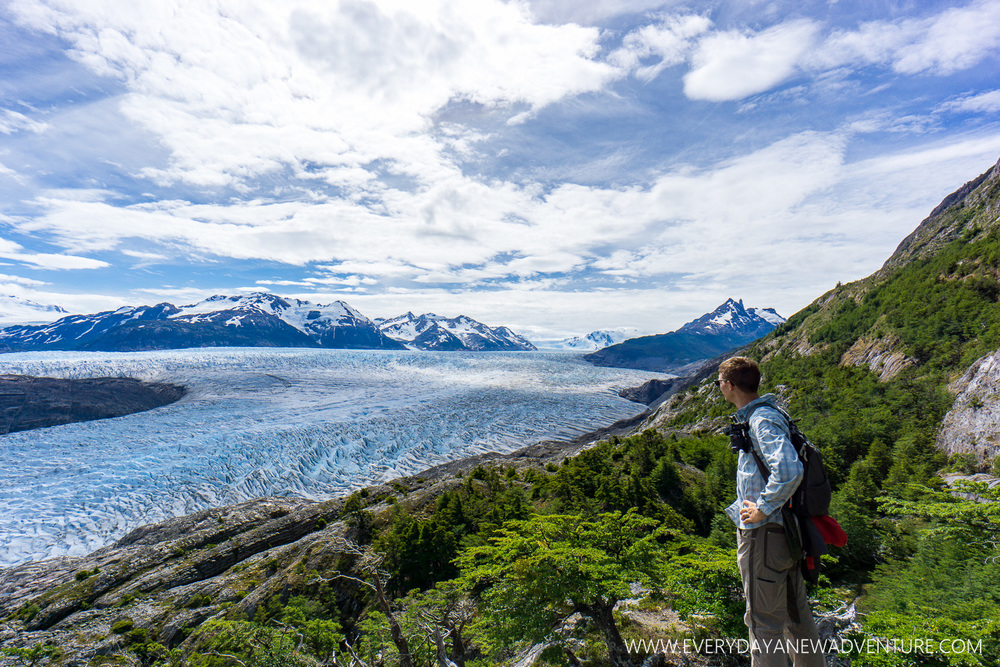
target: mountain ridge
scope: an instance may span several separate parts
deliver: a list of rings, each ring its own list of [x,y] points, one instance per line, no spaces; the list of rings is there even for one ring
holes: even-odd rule
[[[596,365],[622,367],[684,374],[706,360],[763,336],[785,320],[773,308],[745,308],[743,301],[730,298],[714,310],[684,325],[672,332],[630,339],[584,356],[586,360]]]
[[[179,306],[164,302],[153,306],[130,306],[88,315],[69,315],[47,324],[10,326],[0,330],[0,350],[7,352],[53,350],[133,351],[217,346],[310,347],[337,349],[371,349],[406,350],[408,345],[385,334],[376,323],[345,302],[339,301],[324,305],[262,292],[243,295],[216,295],[196,303]],[[439,329],[411,346],[417,349],[492,350],[535,349],[530,343],[506,327],[490,328],[465,316],[434,320]],[[451,335],[452,346],[431,338]]]
[[[505,326],[493,328],[464,315],[450,318],[431,313],[427,313],[417,316],[410,311],[403,315],[388,319],[378,318],[374,321],[381,332],[390,338],[412,349],[446,351],[530,351],[536,349],[534,345]]]

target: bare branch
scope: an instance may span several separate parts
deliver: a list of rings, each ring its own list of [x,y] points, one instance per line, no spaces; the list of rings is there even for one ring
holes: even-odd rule
[[[359,657],[357,655],[352,646],[345,639],[344,644],[346,647],[348,652],[353,660],[357,662],[362,667],[371,667]]]
[[[237,663],[243,667],[247,667],[246,663],[240,660],[235,656],[229,654],[225,654],[212,651],[206,651],[203,655],[211,655],[219,657],[227,658],[233,660]]]

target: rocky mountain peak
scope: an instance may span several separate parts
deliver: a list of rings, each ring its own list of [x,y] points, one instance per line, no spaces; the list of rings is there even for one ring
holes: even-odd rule
[[[730,298],[713,311],[702,316],[678,329],[678,333],[717,333],[728,330],[748,331],[762,335],[779,324],[785,321],[773,308],[762,309],[745,307],[742,299],[736,300]]]
[[[695,366],[722,353],[744,345],[768,333],[785,320],[772,309],[745,308],[743,301],[730,298],[714,310],[684,325],[674,332],[630,339],[604,348],[583,357],[595,365],[614,366],[675,373],[683,373]]]

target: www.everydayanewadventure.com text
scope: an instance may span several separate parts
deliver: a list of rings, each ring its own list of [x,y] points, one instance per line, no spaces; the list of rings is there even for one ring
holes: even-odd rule
[[[694,653],[701,654],[736,653],[747,654],[760,651],[792,653],[857,654],[887,653],[908,654],[982,654],[982,640],[914,638],[904,640],[866,637],[862,639],[798,640],[761,641],[752,643],[747,639],[730,638],[667,640],[626,640],[626,647],[633,653]]]

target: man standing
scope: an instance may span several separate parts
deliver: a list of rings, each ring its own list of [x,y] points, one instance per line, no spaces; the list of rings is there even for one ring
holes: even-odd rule
[[[725,510],[737,526],[738,564],[747,601],[747,610],[744,618],[749,630],[752,667],[787,667],[790,657],[794,667],[825,667],[825,660],[808,603],[798,554],[790,554],[781,509],[796,489],[803,474],[803,467],[791,442],[787,420],[778,408],[774,394],[759,396],[760,370],[755,361],[745,357],[732,357],[720,365],[716,383],[725,399],[737,407],[737,421],[749,421],[752,446],[770,473],[765,481],[751,452],[740,451],[737,470],[737,500]]]

